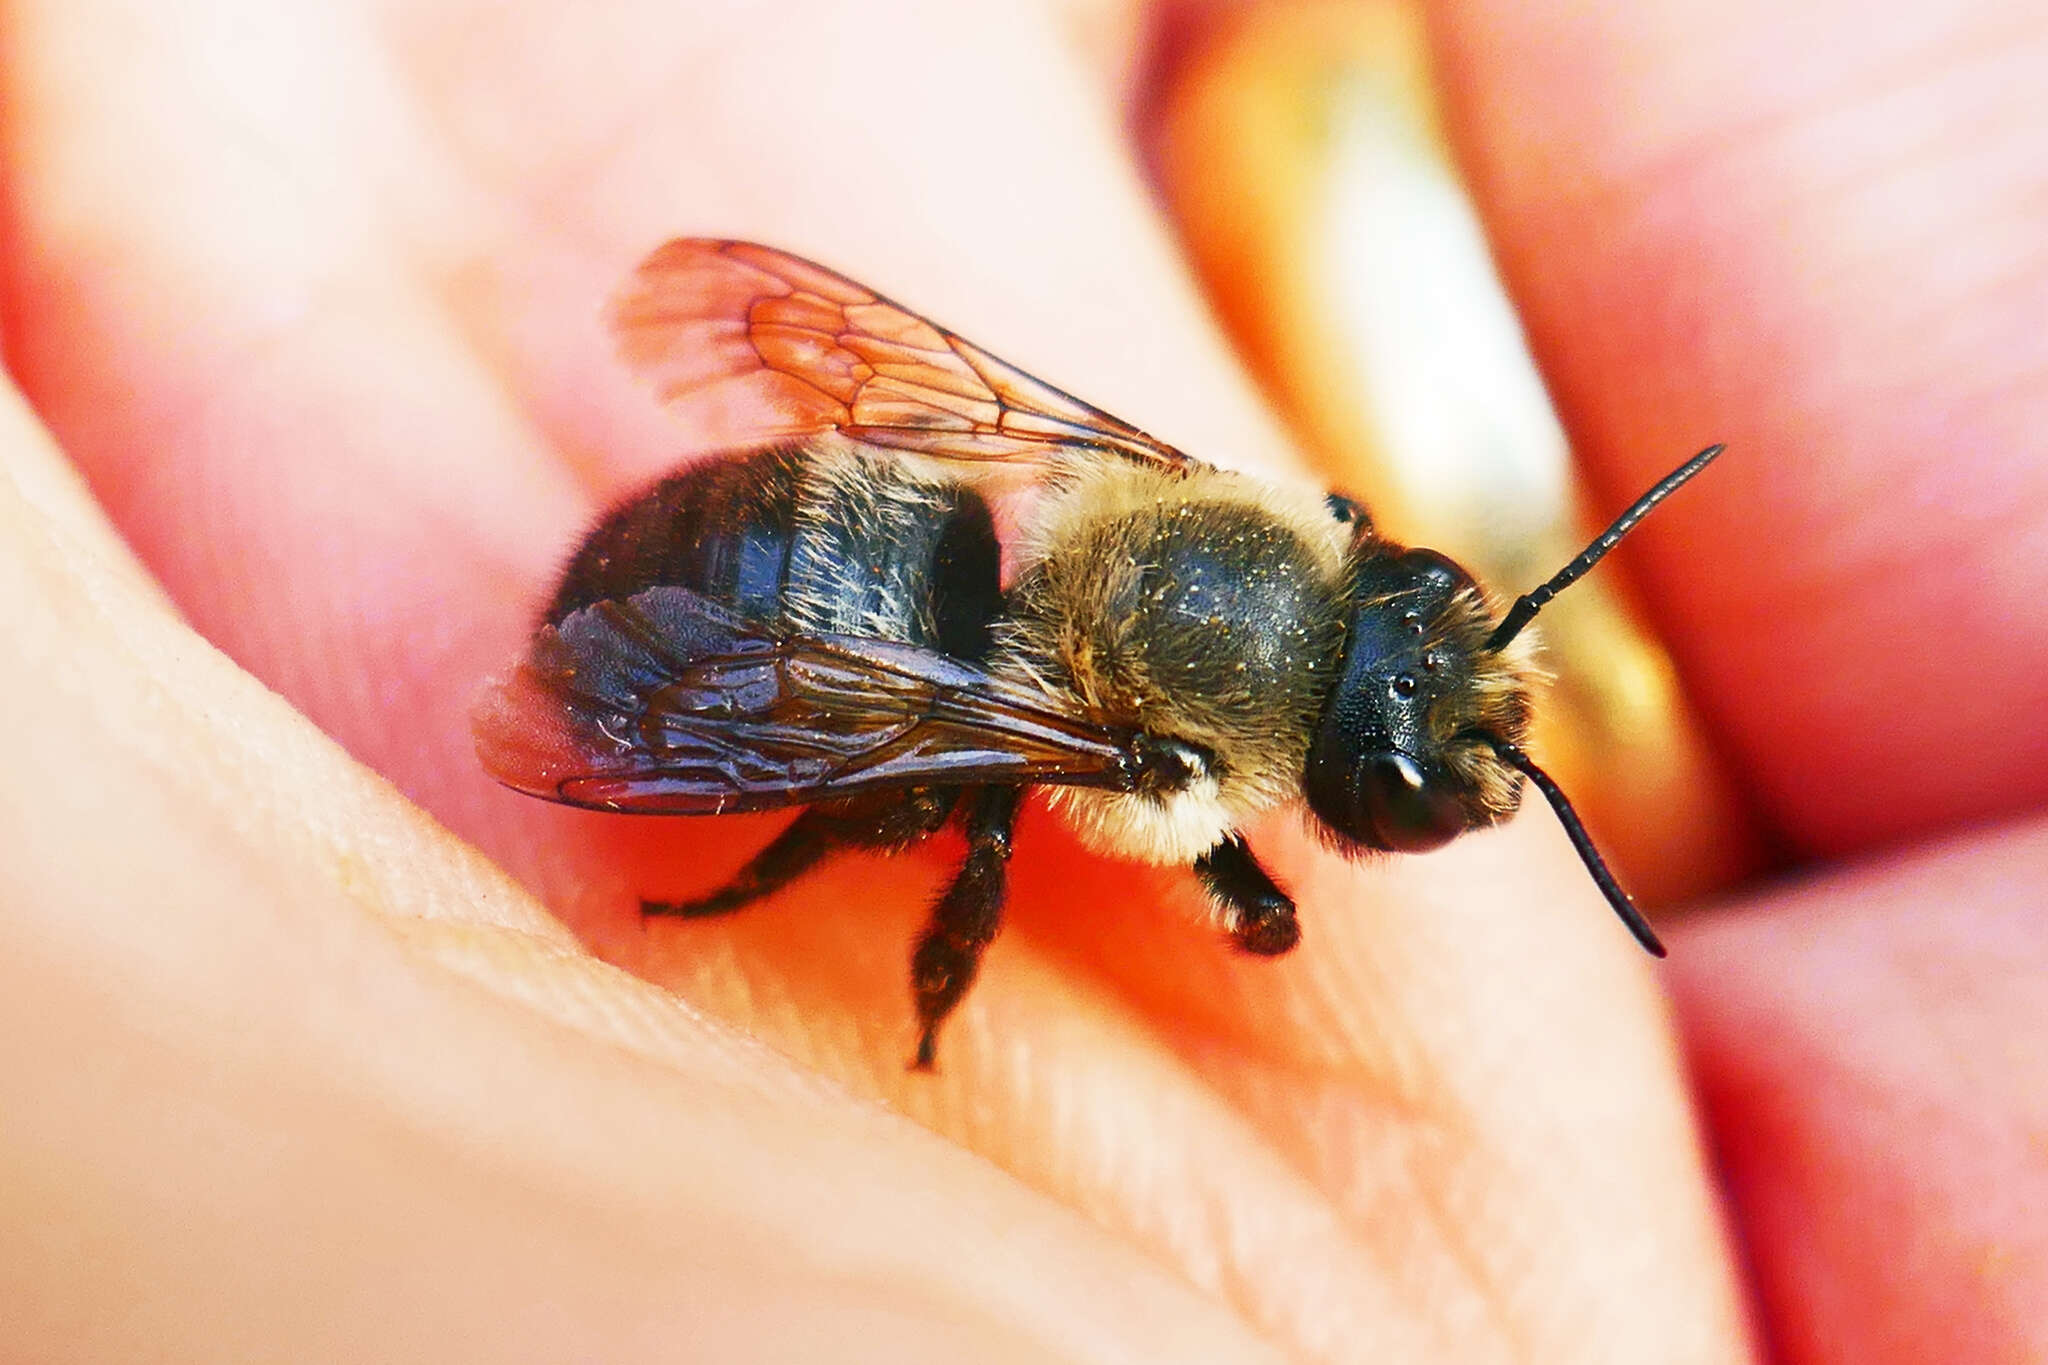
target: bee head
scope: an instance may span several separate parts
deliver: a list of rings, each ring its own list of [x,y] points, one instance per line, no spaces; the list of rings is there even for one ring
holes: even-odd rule
[[[1302,786],[1313,814],[1341,845],[1413,853],[1435,848],[1469,829],[1494,824],[1516,808],[1521,780],[1498,756],[1497,743],[1519,744],[1527,728],[1529,707],[1526,641],[1502,650],[1487,647],[1495,622],[1480,591],[1467,571],[1433,550],[1388,548],[1383,542],[1362,547],[1350,566],[1350,612],[1343,665],[1321,713],[1307,759]]]
[[[1717,444],[1699,452],[1637,499],[1580,554],[1538,588],[1520,597],[1496,624],[1471,576],[1439,553],[1388,546],[1363,529],[1353,542],[1350,575],[1351,610],[1342,669],[1322,711],[1306,761],[1302,784],[1309,808],[1335,841],[1344,847],[1413,852],[1435,848],[1467,830],[1495,823],[1516,809],[1525,776],[1547,800],[1604,897],[1646,950],[1665,955],[1653,930],[1610,872],[1560,787],[1521,750],[1528,722],[1528,639],[1522,632],[1544,605],[1588,571],[1656,506],[1721,454]]]

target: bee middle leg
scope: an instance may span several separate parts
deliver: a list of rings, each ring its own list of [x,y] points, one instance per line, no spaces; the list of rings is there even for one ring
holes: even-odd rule
[[[1193,869],[1206,890],[1225,907],[1227,928],[1241,948],[1264,957],[1284,953],[1295,947],[1301,936],[1294,903],[1259,864],[1242,837],[1232,834],[1197,859]]]
[[[860,798],[810,806],[721,887],[701,897],[679,902],[642,901],[643,914],[698,918],[730,913],[781,889],[831,855],[849,849],[899,851],[941,828],[957,803],[957,788],[919,788],[878,798]]]
[[[928,926],[915,949],[912,966],[912,985],[921,1027],[913,1069],[930,1070],[934,1065],[936,1031],[965,995],[977,975],[982,954],[997,933],[1006,889],[1007,866],[1012,852],[1011,836],[1022,793],[1020,787],[988,787],[973,794],[963,820],[969,851],[959,873],[935,906]]]

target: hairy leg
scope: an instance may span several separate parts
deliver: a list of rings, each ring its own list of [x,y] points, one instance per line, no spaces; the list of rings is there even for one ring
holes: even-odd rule
[[[1280,955],[1296,947],[1300,933],[1294,902],[1261,867],[1241,836],[1231,835],[1197,859],[1193,869],[1206,890],[1225,908],[1226,926],[1242,949],[1264,956]]]
[[[974,982],[981,955],[997,932],[1006,886],[1006,871],[1011,852],[1011,834],[1021,796],[1020,787],[984,788],[973,797],[963,821],[970,850],[960,872],[935,907],[929,925],[913,956],[912,981],[921,1030],[914,1068],[929,1070],[934,1064],[936,1031]]]
[[[890,797],[886,802],[830,803],[809,807],[722,886],[704,896],[680,902],[642,901],[643,914],[698,918],[730,913],[777,891],[836,852],[847,849],[900,850],[929,836],[944,824],[958,798],[956,790],[921,788]]]

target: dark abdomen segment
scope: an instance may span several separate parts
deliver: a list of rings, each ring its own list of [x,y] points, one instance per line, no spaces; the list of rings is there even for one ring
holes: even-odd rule
[[[554,624],[581,608],[662,585],[687,587],[750,618],[808,635],[845,634],[901,641],[974,661],[986,655],[991,623],[1001,608],[1000,553],[987,503],[969,487],[913,478],[897,459],[842,450],[821,452],[788,446],[700,460],[609,513],[589,535],[569,564],[545,619]]]

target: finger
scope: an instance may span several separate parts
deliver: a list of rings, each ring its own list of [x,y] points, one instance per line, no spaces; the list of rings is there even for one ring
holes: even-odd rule
[[[1432,8],[1459,141],[1529,332],[1582,451],[1619,503],[1685,451],[1722,439],[1730,454],[1630,548],[1694,688],[1790,841],[1808,851],[1839,851],[2040,804],[2048,794],[2048,731],[2013,723],[2048,706],[2048,628],[2039,540],[2048,530],[2048,472],[2037,452],[2048,409],[2048,263],[2039,229],[2044,186],[2039,91],[2048,80],[2048,20],[1994,1],[1888,10],[1882,22],[1835,0],[1786,5],[1532,7],[1476,1]]]
[[[783,240],[868,277],[1062,381],[1068,351],[1102,380],[1088,391],[1170,437],[1255,452],[1260,427],[1177,282],[1106,118],[1092,124],[1035,30],[843,19],[840,7],[778,10],[773,30],[663,7],[661,24],[621,9],[608,43],[579,49],[585,29],[478,20],[455,73],[510,92],[557,71],[596,73],[550,111],[584,140],[552,144],[528,97],[450,100],[422,139],[507,135],[423,175],[405,138],[325,141],[331,123],[297,126],[311,99],[230,107],[334,177],[228,179],[293,219],[282,239],[313,244],[258,290],[215,242],[241,222],[231,209],[196,235],[209,251],[107,276],[72,268],[79,223],[143,237],[121,169],[184,148],[246,146],[237,117],[147,154],[149,130],[85,103],[68,111],[104,138],[54,162],[105,197],[67,200],[72,178],[28,206],[36,260],[68,263],[39,277],[36,381],[114,499],[191,598],[219,600],[206,622],[341,735],[511,862],[604,951],[1006,1161],[1308,1353],[1449,1357],[1492,1351],[1645,1355],[1679,1332],[1694,1359],[1727,1359],[1737,1348],[1720,1255],[1654,1003],[1552,827],[1526,822],[1474,852],[1414,864],[1381,900],[1360,890],[1378,877],[1288,844],[1278,866],[1328,912],[1327,957],[1260,977],[1231,963],[1240,1010],[1198,1012],[1196,993],[1220,974],[1213,938],[1169,924],[1130,873],[1055,855],[1017,914],[1018,928],[963,1016],[941,1091],[904,1078],[903,948],[939,860],[847,867],[771,912],[642,935],[631,909],[646,889],[711,885],[752,840],[729,824],[677,833],[553,813],[484,791],[458,716],[475,681],[513,650],[557,556],[594,505],[675,452],[626,433],[625,400],[599,382],[595,304],[631,251],[696,224]],[[909,68],[936,109],[985,111],[999,123],[940,120],[912,140],[872,83]],[[372,65],[378,79],[324,94],[355,130],[400,116],[381,99],[409,76]],[[310,74],[353,73],[384,49],[320,31]],[[1493,915],[1505,881],[1518,893],[1489,931],[1486,969],[1464,966],[1469,914]],[[173,61],[134,80],[147,108],[184,107]],[[264,625],[295,583],[321,633]],[[1052,944],[1126,926],[1098,955],[1050,964]],[[531,145],[561,156],[507,172],[492,161]],[[1612,1156],[1530,1165],[1517,1155],[1557,1147]],[[505,246],[537,236],[546,248],[500,269]],[[208,469],[230,471],[208,501],[191,494]],[[150,482],[162,459],[174,444],[182,477]],[[455,477],[496,457],[512,478]],[[361,226],[363,240],[331,241],[335,221]],[[177,52],[182,23],[148,37]],[[447,187],[480,184],[484,211]],[[278,327],[277,298],[307,305]],[[1542,1088],[1561,1069],[1586,1085]]]
[[[1789,1362],[1986,1362],[2033,1358],[2048,1350],[2048,1172],[2040,1135],[2048,1129],[2048,1011],[2039,985],[2048,974],[2048,939],[2041,934],[2048,882],[2048,829],[2038,822],[1975,834],[1924,853],[1753,899],[1735,913],[1685,925],[1673,947],[1674,980],[1702,1090],[1779,1355]]]

